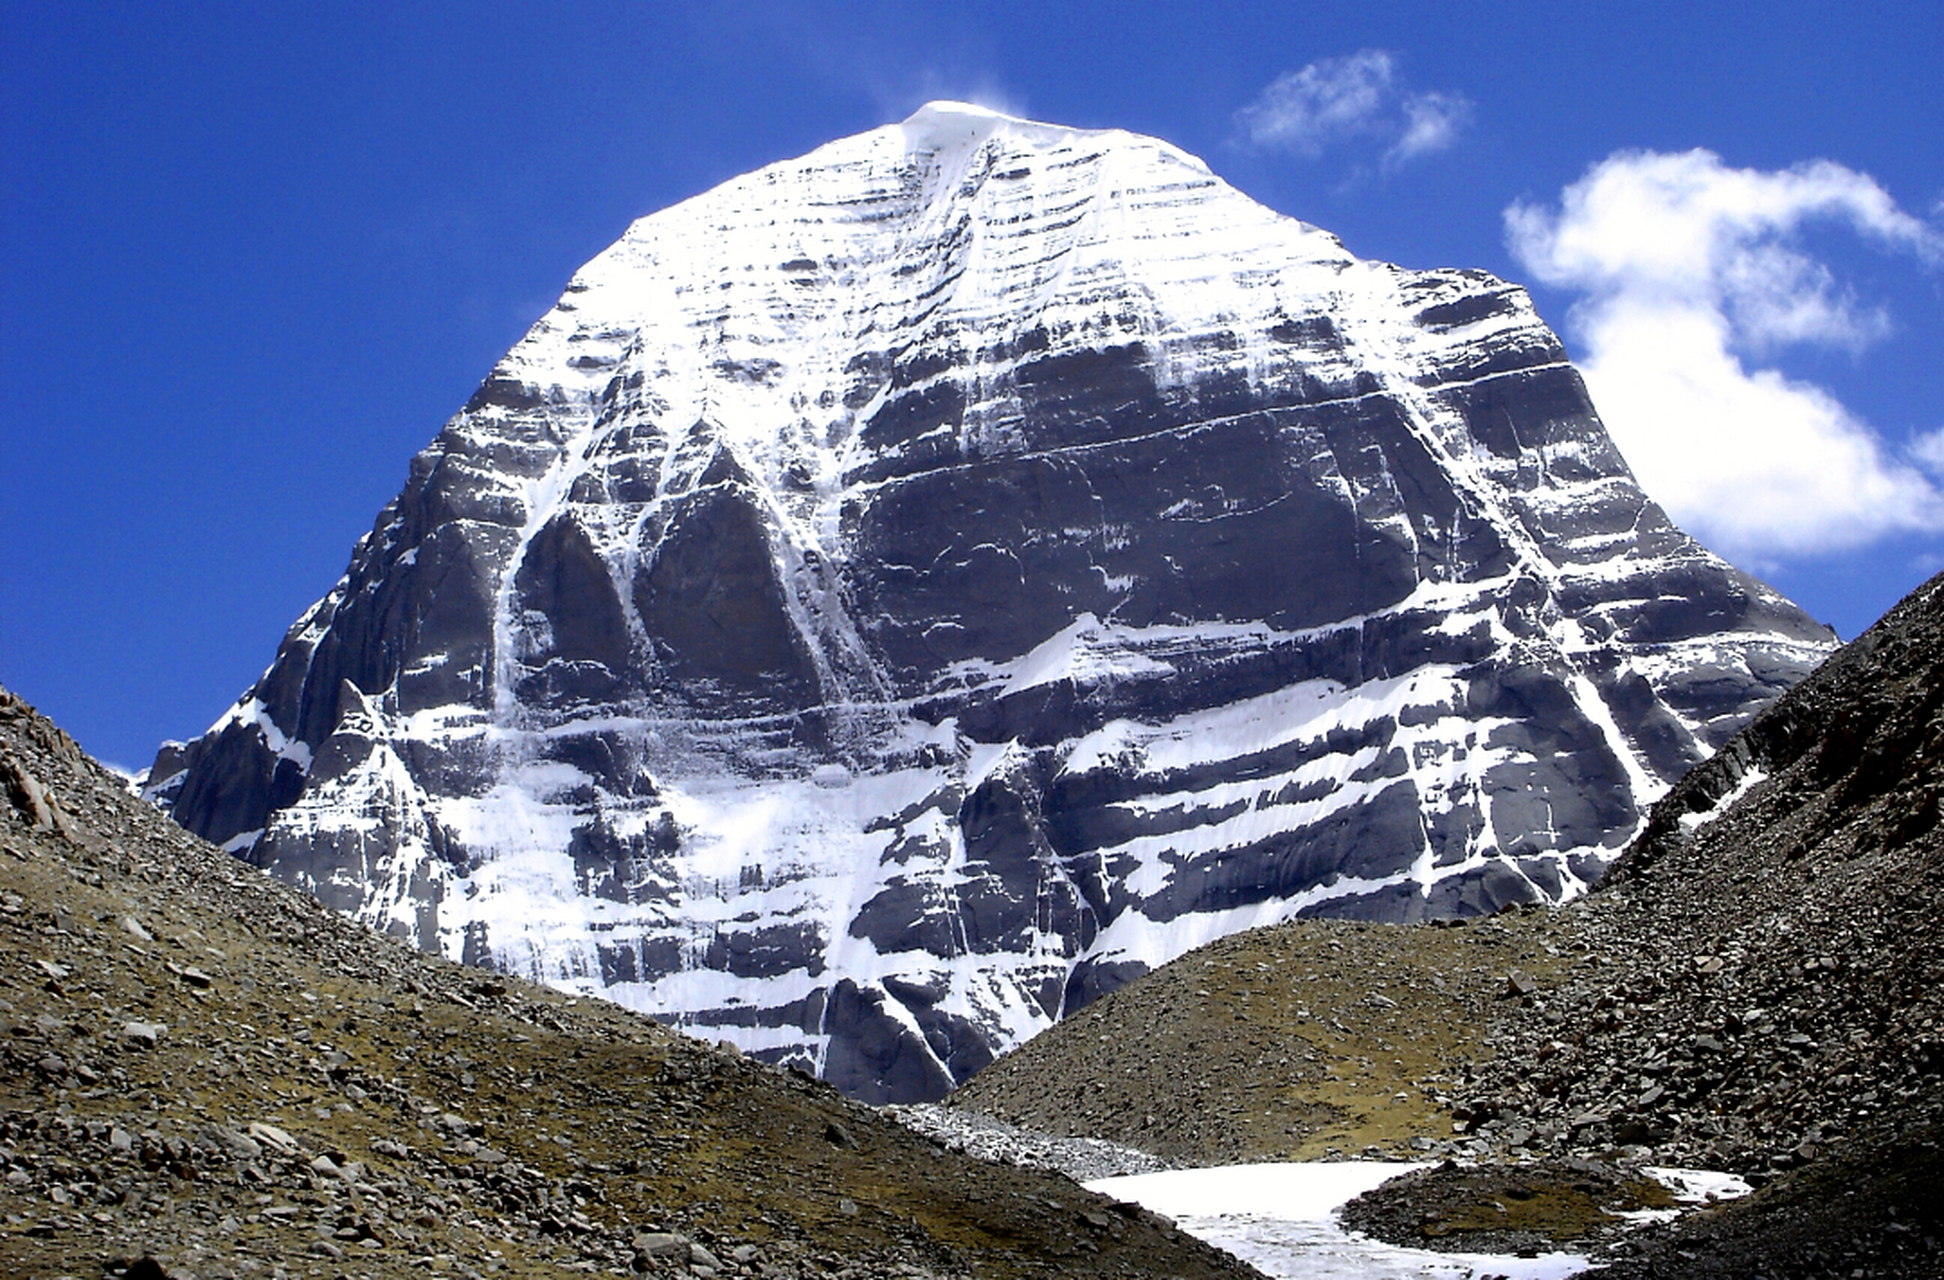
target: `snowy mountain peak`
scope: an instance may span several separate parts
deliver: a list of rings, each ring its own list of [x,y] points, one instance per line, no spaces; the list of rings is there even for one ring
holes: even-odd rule
[[[1069,158],[1076,150],[1120,150],[1166,157],[1170,162],[1185,163],[1206,173],[1206,167],[1200,160],[1160,140],[1116,129],[1086,129],[1031,120],[974,103],[939,100],[927,103],[891,129],[901,135],[904,147],[910,152],[935,154],[971,152],[990,142],[997,142],[1016,156],[1060,150]],[[872,136],[868,134],[832,145],[842,148]]]
[[[939,150],[983,141],[1000,129],[1040,138],[1070,137],[1078,130],[1031,121],[991,108],[967,102],[948,100],[934,100],[921,106],[897,126],[904,134],[908,146],[914,150]]]
[[[1833,636],[1678,532],[1632,481],[1559,346],[1522,291],[1476,271],[1412,272],[1352,258],[1332,236],[1251,202],[1170,144],[1124,132],[1065,129],[941,102],[906,120],[768,167],[641,220],[589,264],[423,452],[337,586],[291,630],[270,669],[232,713],[151,773],[180,822],[419,946],[621,1000],[878,1097],[927,1097],[1126,977],[1222,933],[1303,912],[1407,920],[1571,895],[1599,874],[1659,790],[1828,652]]]

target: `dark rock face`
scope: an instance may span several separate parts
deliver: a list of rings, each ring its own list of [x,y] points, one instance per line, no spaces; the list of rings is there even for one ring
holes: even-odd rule
[[[1558,343],[1520,290],[1473,271],[1413,272],[1352,259],[1331,236],[1256,207],[1165,143],[936,107],[644,219],[591,264],[420,457],[336,588],[291,629],[271,669],[227,718],[153,771],[153,791],[185,825],[417,945],[611,996],[882,1099],[933,1096],[1048,1022],[1150,966],[1229,930],[1303,913],[1394,920],[1477,913],[1578,892],[1637,828],[1644,805],[1816,662],[1834,639],[1770,590],[1712,557],[1671,525],[1630,479]]]
[[[817,705],[820,693],[811,654],[790,618],[783,590],[775,575],[759,495],[728,451],[723,450],[691,490],[677,501],[660,540],[643,548],[646,567],[636,575],[632,598],[642,627],[653,642],[668,682],[695,692],[697,702],[720,714],[747,714],[758,706],[790,711]]]

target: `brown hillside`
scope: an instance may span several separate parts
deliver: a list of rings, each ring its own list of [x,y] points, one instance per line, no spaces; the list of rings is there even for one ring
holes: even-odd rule
[[[774,1276],[1248,1276],[1249,1269],[1134,1210],[1123,1211],[1056,1176],[978,1163],[943,1151],[823,1085],[693,1042],[619,1009],[427,958],[364,931],[181,831],[138,801],[32,709],[0,690],[0,1165],[0,1275],[98,1277],[152,1254],[172,1273],[199,1277],[627,1274],[632,1271]]]
[[[1550,918],[1510,914],[1494,921],[1447,927],[1300,921],[1221,939],[1093,1003],[982,1072],[952,1096],[950,1103],[1048,1133],[1110,1138],[1188,1165],[1358,1155],[1373,1147],[1393,1158],[1452,1136],[1448,1104],[1465,1082],[1463,1068],[1491,1051],[1490,1013],[1515,971],[1526,981],[1553,974],[1561,963]]]

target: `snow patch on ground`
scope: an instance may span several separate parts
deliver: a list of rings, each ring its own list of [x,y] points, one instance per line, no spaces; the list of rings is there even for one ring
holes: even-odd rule
[[[1559,1280],[1598,1272],[1588,1257],[1559,1251],[1530,1258],[1509,1255],[1439,1252],[1393,1246],[1341,1228],[1335,1213],[1345,1202],[1426,1164],[1361,1161],[1245,1164],[1101,1178],[1083,1183],[1090,1190],[1139,1205],[1171,1218],[1183,1230],[1238,1257],[1276,1280],[1470,1280],[1491,1275],[1510,1280]],[[1708,1171],[1655,1167],[1642,1170],[1669,1188],[1688,1208],[1749,1194],[1749,1184],[1734,1175]],[[1684,1209],[1642,1211],[1621,1216],[1640,1223],[1668,1221]]]
[[[1307,1162],[1246,1164],[1098,1179],[1084,1184],[1089,1190],[1137,1204],[1175,1220],[1181,1229],[1236,1256],[1276,1280],[1466,1280],[1491,1274],[1511,1280],[1566,1280],[1592,1265],[1585,1256],[1560,1252],[1529,1259],[1506,1255],[1444,1253],[1396,1247],[1345,1231],[1334,1219],[1339,1206],[1395,1177],[1427,1166],[1413,1163],[1373,1162]]]
[[[1731,790],[1725,794],[1708,810],[1680,815],[1679,823],[1684,833],[1691,834],[1718,817],[1768,777],[1766,772],[1758,768],[1751,768]]]
[[[1690,1208],[1739,1198],[1752,1193],[1753,1188],[1744,1180],[1736,1175],[1720,1172],[1662,1167],[1644,1167],[1642,1171],[1669,1189],[1681,1207],[1666,1209],[1643,1209],[1620,1215],[1642,1225],[1671,1221]]]

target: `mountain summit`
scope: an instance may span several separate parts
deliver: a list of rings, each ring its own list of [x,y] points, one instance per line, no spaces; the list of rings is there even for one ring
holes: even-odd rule
[[[932,1097],[1094,995],[1218,935],[1300,913],[1392,920],[1471,914],[1580,891],[1639,827],[1644,807],[1834,647],[1828,631],[1676,530],[1630,477],[1562,349],[1521,290],[1477,271],[1414,271],[1353,258],[1332,235],[1252,203],[1183,151],[1150,137],[1026,122],[963,104],[933,103],[903,122],[832,143],[642,219],[586,267],[423,453],[334,588],[294,625],[262,679],[202,738],[158,757],[149,790],[184,825],[370,924],[435,951],[620,1000],[877,1099]]]

